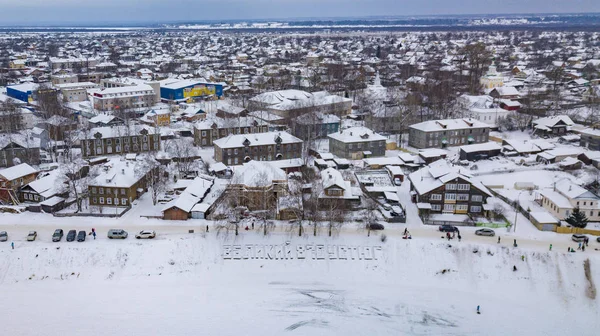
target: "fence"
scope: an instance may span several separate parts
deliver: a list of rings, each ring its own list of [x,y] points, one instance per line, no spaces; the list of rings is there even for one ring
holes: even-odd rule
[[[503,223],[492,223],[482,222],[478,222],[474,224],[476,225],[474,226],[479,227],[496,228],[505,228],[510,226],[510,223],[507,222]]]
[[[423,224],[430,225],[441,225],[462,226],[474,226],[475,224],[474,222],[470,221],[447,221],[435,220],[425,219],[421,218],[423,222]]]
[[[570,227],[556,227],[556,231],[557,233],[570,234],[589,234],[591,235],[600,236],[600,230],[595,230],[582,228]]]
[[[125,210],[120,213],[109,213],[111,214],[105,213],[53,213],[54,218],[55,217],[93,217],[114,218],[118,218],[125,214],[126,213],[131,209],[131,206],[128,206]]]

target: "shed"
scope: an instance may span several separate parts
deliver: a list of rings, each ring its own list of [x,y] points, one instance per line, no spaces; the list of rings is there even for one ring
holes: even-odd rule
[[[497,156],[501,153],[502,147],[498,144],[494,142],[489,142],[485,143],[460,146],[460,160],[466,160],[473,161],[490,158],[491,157]]]
[[[205,219],[208,211],[210,207],[210,205],[203,203],[199,203],[194,206],[191,211],[191,217],[194,219]]]

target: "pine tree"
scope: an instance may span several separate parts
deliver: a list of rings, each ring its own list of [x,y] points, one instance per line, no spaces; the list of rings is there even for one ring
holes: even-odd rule
[[[579,207],[576,207],[568,218],[566,218],[566,222],[575,227],[581,228],[585,228],[587,226],[588,220],[588,219],[584,213],[580,211]]]
[[[377,58],[381,58],[381,48],[378,44],[376,51],[376,56]]]

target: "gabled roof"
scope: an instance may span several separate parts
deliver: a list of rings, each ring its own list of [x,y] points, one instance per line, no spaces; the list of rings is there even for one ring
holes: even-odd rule
[[[408,177],[418,194],[422,195],[442,186],[447,183],[458,178],[468,182],[473,187],[477,189],[491,197],[492,195],[488,188],[484,186],[481,182],[474,180],[471,175],[455,167],[449,166],[446,160],[439,160],[412,173]]]
[[[26,163],[23,163],[18,165],[0,170],[0,176],[9,181],[11,181],[37,172],[38,171]]]

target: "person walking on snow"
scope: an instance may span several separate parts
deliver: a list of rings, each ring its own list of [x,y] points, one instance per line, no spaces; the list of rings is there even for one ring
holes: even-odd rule
[[[14,251],[14,242],[11,242],[11,246]]]
[[[406,229],[405,227],[404,234],[402,235],[407,235],[408,233],[407,227]]]
[[[525,259],[525,257],[523,254],[521,257],[522,261],[526,260]]]
[[[458,239],[459,243],[461,240],[461,236],[462,235],[458,234]]]
[[[552,251],[552,244],[550,244],[549,247],[549,251]]]
[[[581,250],[582,243],[580,241],[578,245],[578,250]]]
[[[585,250],[585,245],[586,244],[582,245],[582,252],[586,251]]]
[[[207,234],[209,231],[209,227],[210,226],[206,225],[206,230]]]
[[[497,243],[499,244],[501,240],[501,238],[502,237],[498,236],[498,239]]]
[[[92,231],[93,238],[95,241],[96,237],[96,232],[94,231]]]
[[[480,314],[480,307],[478,304],[477,309],[477,314]]]

